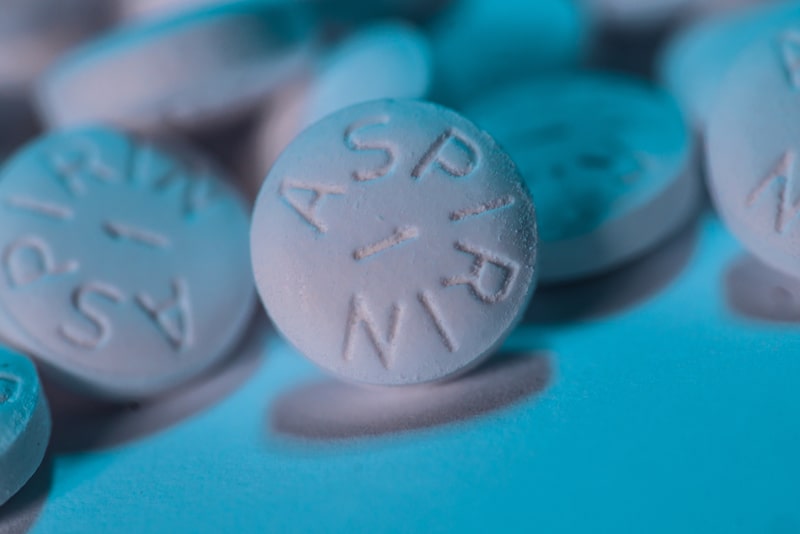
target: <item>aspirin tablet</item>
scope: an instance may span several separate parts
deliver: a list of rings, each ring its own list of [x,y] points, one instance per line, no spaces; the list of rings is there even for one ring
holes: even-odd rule
[[[299,132],[330,113],[357,103],[384,98],[409,99],[422,99],[428,96],[432,84],[433,70],[431,49],[426,36],[410,24],[399,22],[385,22],[371,25],[350,36],[322,61],[309,81],[300,88],[292,87],[281,93],[268,112],[256,137],[257,145],[253,151],[257,158],[258,174],[262,179],[280,153]]]
[[[706,0],[582,0],[592,10],[592,15],[605,24],[622,27],[650,27],[668,22],[690,11],[693,5]]]
[[[498,92],[468,108],[465,114],[489,132],[517,163],[536,200],[540,237],[539,277],[542,282],[558,282],[576,279],[608,270],[638,256],[677,230],[696,208],[700,193],[697,177],[689,171],[692,151],[691,138],[678,107],[669,96],[632,79],[600,74],[572,74],[530,81]]]
[[[334,113],[302,132],[281,155],[266,180],[257,200],[251,231],[251,249],[256,282],[265,307],[279,330],[300,352],[325,369],[347,380],[384,385],[403,385],[444,379],[472,367],[491,353],[520,318],[534,288],[537,233],[532,199],[512,161],[491,139],[463,117],[433,104],[414,101],[382,100],[359,104]]]
[[[736,63],[724,81],[707,130],[707,153],[710,186],[715,205],[729,229],[761,261],[792,276],[800,277],[800,226],[797,221],[800,205],[798,192],[800,141],[800,22],[781,28],[752,46]]]
[[[49,441],[51,430],[51,421],[50,412],[39,381],[35,367],[27,358],[0,347],[0,505],[4,504],[25,485],[41,464]]]
[[[196,375],[222,358],[244,330],[251,315],[254,291],[249,265],[248,219],[243,202],[224,182],[197,161],[182,160],[138,139],[104,129],[85,129],[56,133],[38,140],[15,155],[0,173],[0,310],[4,314],[3,329],[15,328],[11,338],[69,386],[93,394],[124,399],[141,397],[165,390]]]
[[[771,3],[753,8],[733,11],[717,17],[702,19],[678,32],[670,41],[659,61],[660,78],[669,91],[675,96],[698,129],[703,129],[712,110],[725,75],[741,53],[751,44],[772,33],[794,19],[800,19],[800,2],[794,1]]]
[[[537,72],[574,66],[582,57],[588,36],[588,19],[578,3],[571,0],[507,0],[494,2],[483,0],[458,0],[442,13],[432,25],[431,35],[435,61],[437,99],[451,105],[460,106],[486,90],[514,81],[524,79]]]
[[[126,28],[90,44],[70,54],[49,70],[39,84],[37,94],[38,105],[45,120],[52,127],[65,127],[98,123],[106,123],[137,130],[158,131],[167,128],[186,129],[207,127],[242,116],[260,104],[266,96],[300,73],[309,63],[313,46],[312,22],[307,10],[298,5],[285,3],[270,5],[257,2],[236,2],[192,12],[172,19]]]

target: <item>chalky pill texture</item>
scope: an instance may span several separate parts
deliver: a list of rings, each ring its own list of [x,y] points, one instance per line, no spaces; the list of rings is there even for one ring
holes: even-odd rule
[[[751,47],[737,62],[723,83],[717,106],[710,120],[707,135],[707,156],[709,164],[709,180],[716,207],[728,227],[747,248],[765,263],[792,276],[800,277],[800,228],[796,222],[800,207],[798,199],[798,158],[800,148],[800,23],[781,28]]]
[[[71,53],[56,64],[38,83],[37,102],[45,121],[53,128],[105,123],[143,131],[160,131],[164,129],[203,129],[244,114],[259,104],[269,94],[302,71],[309,62],[314,40],[309,14],[301,5],[289,3],[234,2],[195,11],[170,19],[124,28]]]
[[[519,166],[536,200],[541,240],[540,277],[543,282],[560,282],[593,274],[621,264],[656,244],[685,222],[697,203],[700,189],[695,176],[688,172],[692,140],[678,107],[668,96],[633,79],[603,74],[566,74],[525,82],[495,93],[467,108],[466,114],[497,139]]]
[[[237,195],[201,162],[178,158],[140,140],[110,130],[93,128],[55,133],[30,144],[11,159],[0,174],[0,302],[3,329],[14,329],[11,339],[35,357],[64,382],[87,393],[126,399],[155,394],[188,379],[220,359],[246,326],[255,294],[250,275],[246,209]]]
[[[328,116],[299,135],[279,158],[262,187],[256,204],[251,232],[251,247],[257,286],[266,309],[283,335],[311,360],[343,379],[382,385],[403,385],[439,380],[468,369],[490,354],[517,322],[534,289],[537,235],[533,202],[513,163],[491,138],[461,116],[433,104],[413,101],[379,100],[353,106]]]
[[[34,366],[27,358],[0,347],[0,506],[6,502],[30,479],[41,463],[50,438],[51,428],[50,412]]]

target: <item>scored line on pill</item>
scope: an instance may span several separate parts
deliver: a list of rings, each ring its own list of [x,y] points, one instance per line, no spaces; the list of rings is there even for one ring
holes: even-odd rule
[[[415,239],[419,237],[419,232],[418,228],[411,226],[396,229],[394,234],[387,238],[370,245],[362,247],[353,252],[353,256],[355,260],[359,261],[367,258],[399,245],[409,240]]]
[[[157,248],[169,248],[171,244],[170,240],[164,236],[160,234],[121,223],[109,221],[104,223],[103,227],[110,236],[116,239],[127,239],[149,246]]]
[[[507,195],[475,206],[454,211],[450,215],[450,220],[456,222],[475,216],[507,207],[513,204],[515,200],[513,196]]]
[[[5,200],[8,206],[32,212],[55,219],[62,220],[69,220],[73,218],[74,212],[69,208],[56,204],[35,199],[28,197],[15,195]]]

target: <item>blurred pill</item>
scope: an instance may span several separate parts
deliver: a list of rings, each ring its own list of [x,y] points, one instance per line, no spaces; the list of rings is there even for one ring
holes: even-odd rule
[[[200,160],[181,159],[141,140],[106,129],[81,129],[52,134],[31,144],[12,157],[0,174],[0,247],[3,273],[0,277],[0,308],[4,333],[35,357],[54,378],[80,392],[124,400],[149,396],[190,379],[224,357],[248,324],[254,298],[247,239],[248,219],[242,200]]]
[[[36,471],[42,462],[50,438],[51,428],[51,416],[34,366],[27,358],[0,346],[0,507],[23,487]]]
[[[486,97],[467,109],[466,115],[496,138],[516,161],[536,200],[540,237],[539,277],[542,282],[562,282],[601,273],[637,257],[678,230],[696,209],[701,189],[693,169],[691,136],[677,106],[669,96],[634,79],[607,74],[571,74],[530,81],[507,88]]]
[[[716,105],[709,120],[706,145],[710,186],[715,205],[727,226],[743,245],[764,263],[794,277],[800,277],[800,227],[796,220],[800,211],[798,188],[798,152],[800,148],[800,21],[777,29],[747,49],[736,62],[721,84]]]
[[[725,75],[737,58],[749,45],[763,37],[768,36],[793,19],[800,19],[800,2],[794,0],[787,2],[770,2],[763,5],[742,10],[733,10],[717,17],[701,19],[677,33],[665,49],[659,62],[660,79],[677,99],[698,129],[703,129],[715,103]]]
[[[256,173],[259,179],[263,178],[280,153],[299,132],[330,113],[357,103],[384,98],[422,99],[428,96],[432,85],[433,69],[430,47],[426,36],[412,25],[400,22],[382,22],[366,27],[348,38],[320,63],[313,76],[299,87],[291,87],[274,100],[263,120],[253,152],[258,160]]]
[[[117,15],[120,20],[127,23],[151,19],[169,17],[185,12],[190,12],[199,8],[228,4],[242,0],[116,0],[117,8]],[[265,3],[269,2],[274,3],[292,0],[260,0]]]
[[[19,95],[25,93],[38,75],[61,53],[105,27],[113,17],[110,3],[106,0],[0,0],[0,95]]]
[[[96,123],[107,123],[141,131],[160,131],[166,129],[203,129],[244,117],[262,102],[265,97],[299,74],[308,65],[313,47],[312,21],[307,11],[294,4],[265,5],[257,1],[233,3],[196,11],[171,19],[125,28],[70,54],[48,71],[39,84],[37,98],[43,118],[52,127],[66,127]]]
[[[651,28],[658,25],[667,24],[688,13],[696,3],[701,3],[706,0],[582,0],[587,6],[592,14],[601,24],[618,27],[639,28]]]
[[[517,80],[528,78],[533,73],[573,66],[581,60],[586,47],[588,36],[588,18],[577,2],[569,0],[507,0],[500,2],[491,2],[484,0],[456,0],[433,23],[431,32],[437,80],[436,95],[439,101],[458,107],[486,90]]]
[[[251,231],[253,268],[262,302],[279,330],[299,351],[323,368],[346,380],[383,385],[406,385],[443,379],[467,370],[490,355],[520,318],[534,289],[537,234],[532,200],[515,166],[491,138],[461,116],[433,104],[407,100],[382,100],[354,105],[326,117],[298,135],[274,165],[257,199]]]

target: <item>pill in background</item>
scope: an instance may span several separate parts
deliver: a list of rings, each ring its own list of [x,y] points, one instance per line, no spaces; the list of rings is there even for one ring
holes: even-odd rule
[[[314,23],[310,13],[302,4],[289,3],[269,4],[253,1],[208,7],[174,17],[122,28],[67,55],[47,71],[37,86],[37,104],[44,120],[52,129],[103,123],[138,131],[159,132],[166,130],[202,130],[245,119],[268,95],[304,71],[315,49]]]
[[[11,339],[40,362],[44,372],[81,393],[126,400],[150,396],[192,378],[222,358],[242,334],[251,315],[255,294],[249,266],[248,219],[244,203],[203,159],[169,153],[141,139],[102,128],[61,131],[39,139],[20,150],[0,171],[0,244],[2,271],[0,278],[0,327],[12,330]]]
[[[51,426],[50,412],[34,365],[25,357],[0,346],[0,507],[18,492],[37,470],[43,459],[50,438]]]
[[[344,380],[381,385],[404,385],[444,379],[467,370],[489,356],[520,318],[535,288],[536,240],[535,214],[530,195],[512,161],[491,138],[461,116],[440,106],[418,101],[380,100],[355,105],[327,116],[297,136],[276,162],[264,183],[256,203],[251,230],[251,251],[256,282],[263,304],[279,331],[305,356]]]
[[[766,264],[791,276],[800,277],[800,232],[798,226],[797,160],[800,136],[800,74],[798,70],[800,54],[800,20],[775,29],[750,47],[741,55],[722,82],[716,105],[708,122],[706,147],[709,187],[716,207],[727,227],[750,252]]]
[[[643,254],[682,227],[696,211],[701,195],[699,179],[695,172],[691,135],[678,107],[669,95],[634,78],[602,73],[576,73],[534,79],[489,94],[466,108],[465,114],[495,137],[517,163],[533,194],[537,207],[540,237],[539,276],[542,283],[566,282],[610,270]]]
[[[767,2],[763,5],[734,10],[712,17],[702,18],[678,31],[665,47],[658,62],[659,78],[666,88],[675,96],[698,131],[703,131],[717,99],[724,77],[736,60],[750,45],[794,19],[800,19],[800,2],[792,0],[787,2]]]
[[[524,79],[538,72],[574,67],[582,60],[589,41],[589,18],[580,4],[569,0],[507,0],[496,2],[481,0],[459,0],[452,3],[431,22],[431,38],[434,54],[436,79],[435,100],[453,107],[458,108],[488,89],[517,80]]]
[[[347,37],[322,59],[306,81],[289,87],[272,100],[261,121],[261,126],[255,136],[252,152],[256,160],[254,174],[261,181],[281,152],[300,131],[329,114],[353,104],[382,98],[425,99],[430,93],[433,75],[432,55],[426,35],[409,23],[397,21],[385,21],[369,25]]]
[[[63,52],[107,28],[113,18],[112,3],[106,0],[3,0],[0,19],[0,97],[19,97],[26,95],[38,75]]]

